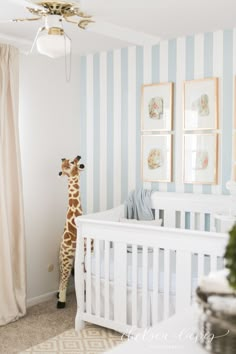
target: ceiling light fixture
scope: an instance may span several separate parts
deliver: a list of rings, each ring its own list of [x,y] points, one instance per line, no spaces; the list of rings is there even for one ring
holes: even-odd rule
[[[35,21],[43,19],[44,21],[44,26],[39,28],[30,51],[31,54],[36,46],[39,53],[47,56],[51,58],[57,58],[65,55],[66,73],[70,72],[70,67],[68,68],[68,63],[67,56],[69,56],[71,63],[71,56],[72,46],[70,37],[65,32],[63,26],[63,22],[72,23],[85,30],[90,23],[94,22],[89,15],[80,10],[80,6],[78,0],[25,0],[33,5],[35,7],[26,7],[29,12],[36,17],[12,19],[11,21],[14,22]],[[69,80],[68,75],[67,76],[67,80]]]
[[[61,28],[56,27],[52,27],[47,30],[45,30],[43,34],[39,36],[36,43],[38,52],[51,58],[57,58],[71,53],[71,39],[65,33],[63,29]]]
[[[69,36],[65,33],[62,22],[62,17],[58,15],[52,15],[45,18],[45,26],[39,28],[36,35],[32,46],[30,52],[31,54],[36,46],[39,53],[47,56],[54,59],[64,56],[65,58],[65,70],[66,80],[70,82],[71,70],[71,56],[72,52],[71,45],[71,40]],[[67,59],[69,56],[69,62]]]
[[[56,58],[64,56],[66,65],[65,69],[68,73],[69,59],[71,63],[72,42],[70,38],[67,34],[68,31],[64,29],[63,24],[66,23],[70,23],[84,30],[92,23],[94,23],[92,17],[81,10],[81,0],[8,0],[20,4],[20,3],[29,11],[32,16],[28,18],[12,18],[14,19],[0,21],[0,23],[11,22],[43,21],[40,26],[31,47],[30,54],[36,47],[38,52],[51,58]],[[96,24],[92,25],[89,31],[137,45],[157,44],[160,40],[159,37],[148,35],[142,32],[138,32],[131,29],[118,26],[104,21],[98,17],[96,17]],[[6,37],[12,41],[10,36]]]

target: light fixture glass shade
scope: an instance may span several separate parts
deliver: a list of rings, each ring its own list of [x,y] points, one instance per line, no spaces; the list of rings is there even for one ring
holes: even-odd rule
[[[70,53],[71,51],[71,41],[64,33],[63,35],[59,34],[55,35],[56,34],[50,34],[46,33],[42,35],[37,39],[37,46],[38,52],[44,55],[48,56],[52,58],[57,58],[63,56]]]

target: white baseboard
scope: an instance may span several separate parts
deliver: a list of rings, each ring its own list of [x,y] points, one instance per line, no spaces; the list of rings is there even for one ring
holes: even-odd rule
[[[44,294],[28,299],[26,304],[27,308],[52,299],[53,298],[55,298],[55,302],[57,300],[56,297],[56,293],[57,295],[58,290],[57,290]],[[74,291],[74,286],[70,286],[67,292],[70,293]]]
[[[27,308],[28,308],[34,305],[50,300],[54,297],[56,302],[56,297],[57,291],[53,291],[53,292],[48,293],[38,296],[28,299],[27,300]]]

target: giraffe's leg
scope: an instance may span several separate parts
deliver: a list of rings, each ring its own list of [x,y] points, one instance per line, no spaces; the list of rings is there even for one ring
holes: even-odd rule
[[[70,277],[73,264],[73,260],[68,258],[66,260],[65,259],[61,268],[61,278],[59,287],[58,300],[57,304],[57,308],[64,308],[66,303],[66,294],[68,283]]]
[[[71,251],[73,250],[69,249],[65,249],[65,245],[62,245],[60,251],[60,280],[58,297],[57,308],[64,308],[66,303],[66,295],[67,287],[69,279],[73,265],[73,255]]]

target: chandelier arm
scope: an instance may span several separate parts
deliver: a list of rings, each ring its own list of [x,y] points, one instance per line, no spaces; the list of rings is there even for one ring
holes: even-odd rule
[[[79,23],[79,21],[74,21],[69,19],[68,16],[63,16],[63,18],[66,22],[78,25]]]
[[[68,17],[67,16],[63,16],[63,17],[66,22],[75,24],[81,28],[82,29],[86,29],[86,28],[89,23],[94,23],[94,21],[93,21],[88,18],[84,18],[84,19],[79,21],[75,21],[68,19]]]
[[[38,37],[40,33],[41,32],[47,29],[46,28],[44,25],[44,27],[40,27],[37,32],[35,37],[31,48],[29,54],[32,54],[34,48],[37,41]]]
[[[45,8],[40,8],[40,9],[28,7],[25,8],[32,14],[37,16],[41,16],[45,15],[50,14],[50,13],[49,9]]]
[[[85,19],[81,20],[78,24],[78,28],[79,27],[82,29],[86,29],[87,27],[90,23],[94,23],[95,21],[87,19]]]
[[[77,16],[79,17],[88,19],[92,18],[92,16],[87,14],[84,12],[83,12],[79,9],[76,9],[72,10],[70,17],[71,16]]]
[[[34,21],[42,19],[43,16],[39,16],[41,17],[33,18],[25,18],[13,19],[10,21],[15,22],[19,22],[30,21]]]

